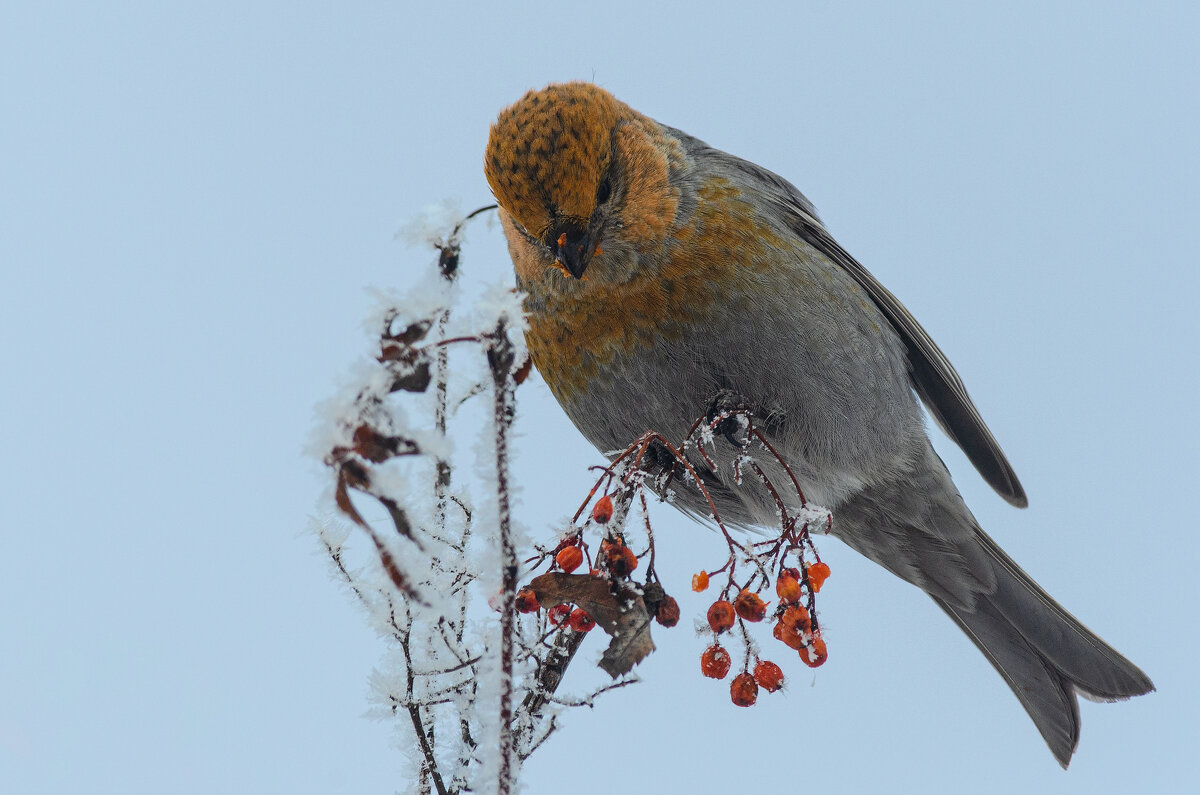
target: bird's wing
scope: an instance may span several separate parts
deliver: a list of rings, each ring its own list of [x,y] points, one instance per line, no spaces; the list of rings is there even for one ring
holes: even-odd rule
[[[788,225],[802,238],[850,275],[868,294],[893,327],[907,349],[910,375],[914,388],[939,426],[957,443],[987,482],[1007,501],[1017,507],[1027,507],[1027,497],[1004,453],[986,425],[949,360],[901,302],[835,241],[822,224],[812,203],[790,182],[760,166],[709,146],[701,141],[671,128],[671,132],[685,144],[693,156],[706,161],[706,166],[718,173],[723,170],[757,182],[763,195],[772,199]]]
[[[795,219],[793,227],[798,234],[848,273],[868,294],[894,327],[907,349],[910,374],[915,390],[939,425],[959,446],[987,482],[1008,502],[1018,507],[1025,507],[1029,501],[1012,467],[975,406],[953,366],[929,335],[897,298],[830,236],[818,219],[798,204],[791,208]]]

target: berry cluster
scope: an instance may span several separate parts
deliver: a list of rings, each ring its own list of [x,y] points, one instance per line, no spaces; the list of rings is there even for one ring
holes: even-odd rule
[[[665,593],[654,571],[655,543],[647,508],[647,490],[669,495],[671,483],[678,478],[701,493],[728,548],[728,558],[719,568],[692,576],[692,590],[707,591],[712,576],[724,575],[720,596],[707,610],[707,622],[714,639],[701,656],[702,674],[724,680],[735,666],[732,654],[720,643],[723,635],[737,628],[743,648],[741,671],[731,682],[731,699],[739,707],[755,704],[760,688],[772,693],[782,688],[785,675],[778,664],[761,658],[748,626],[773,618],[773,637],[798,654],[802,662],[814,668],[826,662],[827,649],[817,621],[815,598],[829,574],[829,567],[821,561],[810,536],[810,527],[828,530],[832,521],[828,512],[808,506],[797,479],[744,408],[698,419],[679,448],[654,431],[644,434],[606,466],[557,545],[526,561],[536,568],[549,559],[551,571],[536,577],[517,596],[517,610],[532,613],[545,607],[551,632],[563,626],[582,634],[597,625],[622,643],[611,645],[600,665],[615,676],[627,671],[654,648],[647,632],[651,617],[664,627],[676,626],[680,617],[679,603]],[[780,522],[777,533],[765,540],[752,542],[733,537],[724,523],[712,496],[689,456],[693,453],[713,472],[719,468],[706,451],[719,437],[740,447],[733,464],[736,479],[751,475],[775,502]],[[635,554],[626,541],[628,515],[638,502],[644,519],[645,551]],[[773,458],[791,486],[787,500],[759,462],[763,453]],[[594,562],[584,537],[591,529],[600,530],[601,538]],[[773,606],[761,595],[773,585],[777,599]],[[643,562],[644,584],[630,578]],[[613,650],[617,647],[640,650],[624,656]]]
[[[640,598],[649,615],[664,627],[673,627],[679,622],[680,610],[677,601],[665,593],[652,571],[652,537],[650,550],[651,562],[645,584],[632,583],[629,578],[639,567],[639,556],[626,544],[622,531],[613,520],[616,509],[612,495],[602,494],[593,503],[589,521],[582,526],[574,525],[556,547],[529,561],[535,563],[535,568],[547,559],[551,561],[549,574],[535,578],[516,593],[516,609],[522,613],[536,613],[546,607],[546,620],[551,628],[566,627],[578,633],[586,633],[596,626],[598,617],[606,632],[612,634],[623,604],[632,596]],[[594,563],[584,538],[584,531],[593,526],[603,529],[604,534]],[[625,515],[631,493],[627,491],[618,495],[621,519]],[[594,617],[584,605],[599,611]]]
[[[742,587],[732,601],[723,597],[712,603],[707,612],[707,622],[715,641],[701,654],[701,671],[704,676],[715,679],[724,679],[732,668],[732,656],[721,644],[719,638],[740,622],[747,651],[741,673],[732,680],[730,690],[732,703],[745,707],[756,704],[759,687],[769,692],[775,692],[783,687],[784,675],[777,663],[759,658],[750,641],[746,623],[760,623],[767,617],[769,604],[756,592]],[[775,580],[775,590],[780,602],[772,614],[775,619],[773,634],[776,639],[797,652],[806,666],[817,668],[827,660],[827,646],[815,619],[815,593],[819,591],[830,573],[828,565],[819,561],[802,568],[782,568]],[[702,571],[692,577],[692,589],[700,593],[708,588],[710,579],[708,572]],[[753,673],[749,670],[754,659]]]

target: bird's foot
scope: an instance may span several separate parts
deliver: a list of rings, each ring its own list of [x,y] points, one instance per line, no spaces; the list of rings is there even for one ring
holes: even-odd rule
[[[707,423],[715,436],[722,436],[732,445],[739,448],[745,447],[749,440],[745,433],[746,429],[745,414],[756,415],[755,408],[746,397],[729,389],[720,389],[710,401],[705,415]]]
[[[684,469],[680,462],[670,450],[659,441],[651,441],[647,447],[641,461],[640,468],[644,471],[653,475],[652,479],[656,490],[661,491],[667,487],[672,480],[683,475]]]

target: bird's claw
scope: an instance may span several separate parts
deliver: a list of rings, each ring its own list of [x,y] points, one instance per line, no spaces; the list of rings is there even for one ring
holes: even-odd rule
[[[706,421],[713,434],[725,438],[732,446],[743,448],[748,440],[744,437],[740,440],[734,435],[745,430],[745,425],[741,417],[748,413],[754,415],[754,408],[746,397],[729,389],[720,389],[711,400],[706,411]]]

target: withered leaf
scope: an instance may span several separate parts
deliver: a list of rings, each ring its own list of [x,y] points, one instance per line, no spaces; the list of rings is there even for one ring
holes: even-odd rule
[[[365,523],[361,517],[350,498],[348,490],[349,477],[345,469],[339,470],[335,494],[336,505],[357,524],[364,527]]]
[[[460,250],[456,242],[452,242],[439,247],[439,268],[442,276],[448,279],[453,279],[457,271],[459,262]]]
[[[376,548],[383,569],[393,584],[409,599],[423,605],[427,603],[413,587],[389,550],[371,526],[362,517],[354,505],[349,495],[349,488],[365,488],[369,481],[367,473],[355,462],[348,462],[340,468],[335,494],[335,499],[338,506],[349,518],[366,531]],[[393,501],[380,499],[388,509],[399,532],[403,534],[411,535],[411,528],[403,511]]]
[[[628,672],[635,665],[651,653],[655,648],[650,633],[650,617],[639,597],[632,607],[621,616],[617,630],[613,634],[613,638],[598,665],[614,678]]]
[[[385,338],[405,345],[410,345],[423,339],[427,334],[433,322],[431,319],[424,319],[416,322],[409,325],[402,331],[396,334],[391,334],[385,335]]]
[[[560,603],[571,602],[582,608],[610,635],[620,620],[621,606],[617,598],[611,591],[611,582],[600,575],[584,574],[568,574],[560,572],[549,572],[533,579],[530,584],[540,605],[547,607]]]
[[[527,354],[522,362],[513,373],[513,377],[515,384],[520,385],[526,380],[530,373],[532,365],[532,358]]]
[[[419,548],[423,548],[419,538],[413,535],[411,524],[408,519],[405,511],[392,499],[382,496],[376,497],[388,512],[398,533],[403,536],[408,538],[415,542]]]
[[[428,387],[432,379],[430,362],[426,359],[415,363],[408,372],[397,375],[391,386],[391,392],[402,391],[417,393],[424,392]]]
[[[339,482],[346,486],[360,490],[369,490],[371,481],[368,469],[361,462],[353,460],[345,460],[338,468]]]
[[[414,441],[398,436],[389,436],[381,433],[368,425],[364,424],[356,428],[352,438],[354,451],[363,457],[375,463],[380,463],[397,456],[417,454],[421,451]]]
[[[570,601],[585,610],[612,639],[600,662],[600,667],[615,678],[628,671],[655,649],[650,633],[650,615],[641,596],[630,586],[624,585],[620,594],[613,594],[613,582],[598,575],[551,572],[535,577],[529,584],[541,605],[547,606]]]

